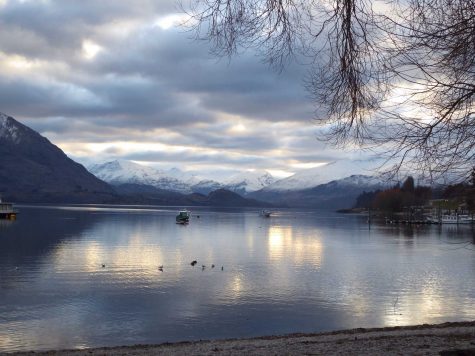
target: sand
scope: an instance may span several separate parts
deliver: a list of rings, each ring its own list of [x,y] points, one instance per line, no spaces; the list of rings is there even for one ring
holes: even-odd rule
[[[42,352],[34,352],[35,355],[184,355],[292,355],[440,355],[475,355],[475,321],[470,322],[460,322],[431,325],[368,329],[357,329],[315,334],[296,334],[255,338],[173,343],[168,343],[157,345],[142,345],[87,349],[81,350],[65,350]],[[19,353],[19,355],[34,354],[30,353]]]

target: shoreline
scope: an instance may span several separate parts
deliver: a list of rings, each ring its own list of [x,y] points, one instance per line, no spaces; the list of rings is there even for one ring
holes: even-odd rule
[[[440,324],[426,324],[410,326],[401,326],[377,328],[361,328],[318,333],[299,333],[283,335],[275,335],[241,339],[187,341],[172,343],[92,348],[88,349],[70,350],[31,351],[12,353],[16,355],[148,355],[240,355],[246,353],[254,355],[303,354],[332,354],[373,355],[390,354],[399,355],[403,354],[438,355],[475,355],[475,320],[465,322],[448,322]]]

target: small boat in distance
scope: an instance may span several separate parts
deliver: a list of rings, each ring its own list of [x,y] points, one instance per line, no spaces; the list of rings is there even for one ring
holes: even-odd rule
[[[18,213],[18,211],[14,210],[13,203],[11,203],[3,202],[1,198],[0,199],[0,218],[2,219],[15,220]]]
[[[187,224],[189,221],[190,216],[190,212],[186,210],[181,210],[177,216],[176,217],[176,223],[179,224]]]
[[[261,211],[260,214],[263,217],[270,217],[271,215],[271,211],[267,210],[265,210],[265,209]]]
[[[432,223],[439,224],[471,224],[475,223],[475,219],[473,217],[466,214],[443,214],[439,216],[431,216],[426,219]]]

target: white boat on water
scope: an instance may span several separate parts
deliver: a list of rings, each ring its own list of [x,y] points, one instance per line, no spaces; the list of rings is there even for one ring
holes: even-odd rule
[[[468,224],[475,223],[475,219],[471,216],[466,214],[443,214],[439,216],[431,216],[427,218],[431,223],[440,224]]]

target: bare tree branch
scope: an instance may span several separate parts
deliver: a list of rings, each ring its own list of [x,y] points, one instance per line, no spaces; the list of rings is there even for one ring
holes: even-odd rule
[[[406,164],[434,178],[449,171],[465,170],[475,164],[475,124],[474,120],[475,80],[475,0],[411,0],[407,1],[353,0],[190,0],[189,13],[191,26],[197,38],[209,40],[215,54],[221,56],[234,56],[241,49],[253,48],[258,50],[266,61],[276,69],[282,70],[289,61],[298,58],[309,58],[309,73],[305,85],[314,98],[317,107],[325,109],[326,115],[316,118],[326,129],[325,140],[336,145],[355,144],[362,148],[375,147],[386,150],[388,162],[395,163],[395,172]]]

